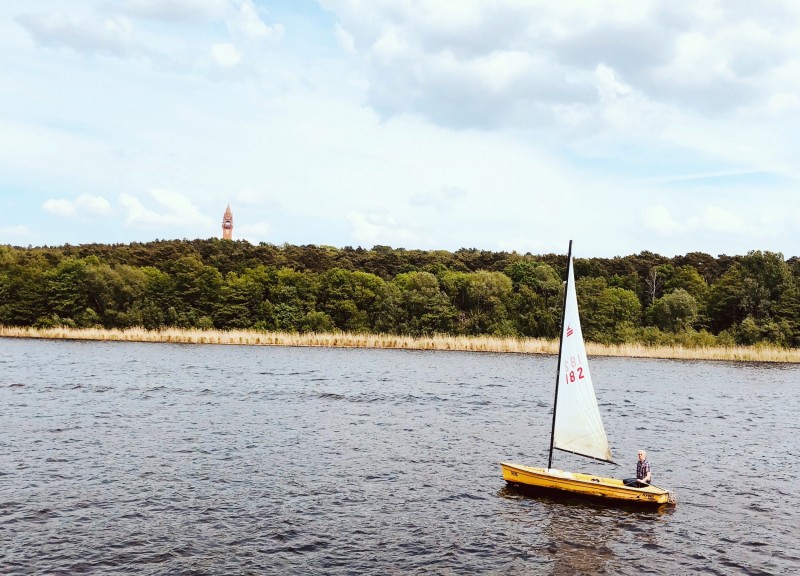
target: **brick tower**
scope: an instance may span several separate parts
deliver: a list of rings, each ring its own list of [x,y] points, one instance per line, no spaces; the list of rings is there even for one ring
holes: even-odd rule
[[[224,214],[222,222],[222,235],[223,239],[232,239],[233,222],[233,218],[231,210],[229,205],[228,205]]]

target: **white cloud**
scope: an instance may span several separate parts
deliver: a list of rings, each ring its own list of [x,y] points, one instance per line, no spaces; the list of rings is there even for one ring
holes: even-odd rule
[[[245,36],[252,39],[280,39],[284,33],[284,29],[281,24],[267,25],[261,18],[252,0],[243,0],[236,15],[232,20],[231,26]]]
[[[642,215],[645,228],[664,236],[674,236],[683,232],[686,228],[679,224],[672,216],[669,210],[662,205],[654,205],[644,209]]]
[[[533,67],[540,63],[529,54],[518,50],[506,50],[492,53],[477,59],[471,65],[477,78],[494,93],[502,93],[513,87],[515,83],[531,72]]]
[[[619,81],[613,69],[603,64],[598,64],[595,70],[595,76],[597,80],[598,91],[601,101],[607,101],[614,100],[618,97],[628,95],[631,91],[631,87]]]
[[[238,64],[242,57],[242,53],[238,51],[234,45],[229,43],[222,43],[218,44],[214,44],[211,49],[211,55],[214,61],[220,66],[227,68],[233,68]]]
[[[409,201],[412,206],[430,206],[439,209],[451,209],[463,198],[467,195],[466,191],[458,187],[446,186],[427,194],[420,193],[412,195]]]
[[[800,96],[796,93],[778,92],[770,97],[767,108],[769,112],[776,115],[788,113],[797,113],[800,109]]]
[[[751,235],[756,234],[756,230],[754,226],[745,222],[743,218],[723,208],[716,206],[708,206],[704,211],[699,225],[703,228],[715,232],[731,234],[746,234]]]
[[[262,205],[269,202],[271,200],[265,191],[250,187],[245,187],[235,194],[235,198],[237,202],[246,205]]]
[[[352,54],[355,53],[355,40],[352,34],[345,31],[341,26],[337,24],[335,31],[335,35],[341,47],[347,52]]]
[[[29,241],[31,237],[31,233],[27,226],[23,225],[15,225],[17,226],[5,227],[0,228],[0,235],[3,239],[3,243],[8,243]]]
[[[190,237],[218,236],[221,213],[230,201],[239,233],[253,221],[253,240],[268,233],[272,241],[345,245],[354,241],[408,247],[562,250],[570,236],[595,255],[664,251],[775,249],[794,255],[800,240],[792,214],[800,173],[796,133],[800,130],[800,3],[774,2],[754,10],[736,2],[709,2],[690,6],[658,0],[551,3],[540,0],[429,2],[418,0],[332,0],[274,5],[257,0],[76,0],[51,0],[42,14],[18,16],[28,5],[20,0],[0,4],[0,33],[9,59],[0,78],[0,171],[8,190],[27,190],[28,219],[6,222],[49,222],[34,238],[49,243],[73,241],[78,234],[116,241],[152,239],[152,226]],[[144,193],[157,186],[183,191],[188,207]],[[103,216],[105,226],[60,226],[71,218]],[[763,206],[784,207],[786,220],[762,214]],[[79,190],[92,198],[65,195],[57,190]],[[614,222],[599,234],[596,222]]]
[[[87,212],[93,215],[104,216],[112,213],[111,205],[106,199],[100,196],[95,196],[88,194],[82,194],[76,199],[75,204],[76,208],[80,211]]]
[[[76,210],[74,205],[71,201],[64,199],[49,199],[42,206],[43,210],[55,215],[65,217],[70,217],[76,214]]]
[[[82,18],[72,16],[64,12],[55,12],[23,15],[16,17],[18,21],[40,45],[54,47],[68,47],[78,52],[103,54],[120,57],[132,55],[138,50],[133,41],[133,27],[129,20],[123,17],[99,19],[95,17]]]
[[[171,22],[188,21],[194,21],[202,19],[216,19],[221,18],[229,7],[229,0],[127,0],[123,5],[123,10],[135,16]]]
[[[389,29],[382,32],[372,46],[372,51],[374,55],[378,57],[378,60],[391,63],[394,60],[406,55],[410,52],[410,47],[403,37],[401,37],[396,29]]]
[[[385,214],[371,213],[367,214],[357,211],[351,211],[348,215],[348,220],[351,226],[351,237],[357,244],[365,246],[372,246],[376,244],[385,244],[395,246],[419,246],[429,244],[431,240],[428,236],[412,229],[399,225],[393,217]]]
[[[323,4],[339,17],[337,35],[344,46],[356,52],[372,85],[369,102],[385,116],[415,112],[442,124],[460,127],[520,123],[547,125],[556,105],[560,110],[634,92],[664,107],[677,103],[687,111],[732,110],[744,103],[756,102],[778,82],[789,82],[796,93],[799,81],[783,71],[789,53],[797,63],[796,29],[800,23],[800,12],[788,2],[772,4],[769,10],[753,11],[734,3],[705,3],[697,7],[658,1],[636,3],[635,8],[615,0],[561,4],[544,1],[499,0],[488,5],[483,2],[433,3],[423,0],[395,1],[324,0]],[[488,86],[496,101],[489,103],[480,86]],[[444,101],[449,111],[437,104]]]
[[[654,205],[643,210],[642,215],[645,228],[663,236],[674,237],[693,232],[736,235],[759,236],[758,229],[738,215],[731,211],[717,206],[707,206],[700,211],[698,215],[692,215],[686,218],[685,222],[681,222],[675,219],[668,208],[662,205]]]
[[[133,226],[153,227],[167,225],[189,227],[198,225],[205,226],[212,226],[212,220],[200,211],[188,197],[166,189],[161,188],[150,190],[149,194],[164,210],[158,211],[148,209],[137,197],[124,193],[120,195],[119,201],[126,213],[126,224]]]
[[[73,201],[65,199],[52,199],[48,200],[42,204],[42,210],[58,216],[67,217],[72,217],[78,215],[102,216],[106,216],[112,213],[111,205],[105,198],[84,193],[79,196]]]
[[[270,225],[264,222],[257,222],[253,223],[234,227],[234,238],[239,238],[247,240],[254,244],[267,241],[272,229]]]

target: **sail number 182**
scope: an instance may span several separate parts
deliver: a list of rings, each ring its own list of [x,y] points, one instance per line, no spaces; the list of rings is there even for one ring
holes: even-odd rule
[[[584,370],[575,357],[574,356],[564,361],[565,375],[566,383],[573,383],[578,380],[584,379]]]

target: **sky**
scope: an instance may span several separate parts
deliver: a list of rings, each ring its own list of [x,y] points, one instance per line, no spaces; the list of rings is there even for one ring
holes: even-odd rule
[[[537,254],[565,252],[570,238],[579,257],[615,257],[650,251],[669,257],[695,252],[736,255],[759,249],[800,256],[800,3],[791,0],[756,3],[740,0],[653,1],[431,0],[3,0],[0,13],[0,245],[33,246],[219,237],[226,205],[233,209],[234,237],[256,243],[450,250],[464,248]]]

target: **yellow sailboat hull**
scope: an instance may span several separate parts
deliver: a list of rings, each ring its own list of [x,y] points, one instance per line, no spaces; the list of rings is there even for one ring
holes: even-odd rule
[[[512,463],[501,463],[503,477],[509,484],[526,487],[609,500],[634,504],[657,505],[675,504],[675,499],[671,492],[652,485],[640,488],[626,486],[620,479],[602,477],[579,473],[568,472],[555,469],[536,468]]]

